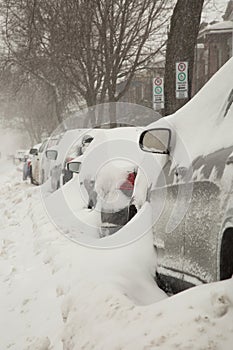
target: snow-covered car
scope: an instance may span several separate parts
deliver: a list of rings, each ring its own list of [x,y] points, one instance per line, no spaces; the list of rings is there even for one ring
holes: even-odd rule
[[[68,172],[64,172],[64,168],[65,170],[67,161],[72,159],[75,154],[71,154],[68,152],[73,152],[79,154],[80,150],[80,144],[83,137],[87,131],[86,129],[73,129],[71,130],[67,130],[64,134],[60,142],[56,145],[47,148],[45,153],[45,157],[50,161],[50,180],[51,190],[54,191],[58,189],[62,184],[67,182],[69,176]]]
[[[29,158],[31,158],[31,160],[34,156],[38,155],[38,152],[41,145],[41,143],[34,145],[29,151]]]
[[[155,174],[149,200],[155,212],[161,203],[159,214],[153,221],[154,244],[157,250],[158,257],[157,282],[165,290],[179,291],[191,286],[230,278],[233,274],[233,139],[232,135],[233,125],[233,85],[232,81],[233,67],[233,59],[230,59],[225,65],[205,86],[192,100],[174,114],[160,120],[140,135],[139,145],[146,154],[150,153],[158,162],[158,156],[164,154],[161,174]]]
[[[134,193],[134,186],[141,161],[141,158],[145,158],[138,145],[138,137],[143,128],[137,127],[121,127],[123,128],[94,130],[95,136],[91,144],[83,155],[74,159],[67,164],[69,171],[79,174],[80,183],[83,187],[87,196],[87,207],[90,209],[98,205],[101,215],[101,222],[99,230],[100,237],[104,237],[113,234],[121,228],[135,215],[137,211]]]
[[[128,224],[137,222],[137,217],[146,205],[151,207],[152,216],[147,225],[153,228],[154,242],[158,257],[158,265],[156,274],[158,285],[167,291],[176,292],[194,285],[230,278],[233,273],[233,140],[232,136],[233,122],[233,88],[232,84],[233,58],[206,84],[206,85],[191,101],[173,115],[160,119],[142,131],[140,129],[133,135],[129,127],[124,134],[124,129],[103,131],[99,141],[95,140],[83,156],[81,165],[74,161],[72,167],[78,174],[78,179],[81,185],[86,181],[85,189],[88,194],[88,206],[95,193],[97,210],[100,214],[100,238],[116,232],[115,237],[121,232],[120,228],[124,225],[123,232]]]
[[[31,165],[31,182],[34,184],[39,185],[44,183],[48,177],[49,176],[50,166],[50,162],[45,156],[45,152],[47,149],[56,145],[60,142],[63,136],[63,132],[62,134],[52,136],[49,138],[45,138],[40,147],[39,148],[38,152],[35,152],[35,156],[32,158]]]
[[[31,174],[31,164],[33,157],[38,155],[38,151],[41,145],[42,144],[36,144],[29,150],[27,159],[25,159],[25,162],[23,168],[23,180],[27,180],[27,179],[29,176],[31,180],[32,179]]]
[[[31,176],[31,183],[34,184],[40,184],[43,180],[43,175],[41,172],[41,163],[42,155],[46,148],[46,146],[48,142],[48,138],[46,138],[41,144],[38,150],[38,152],[35,152],[35,155],[31,161],[30,168],[31,168],[30,172]]]
[[[81,167],[82,162],[84,157],[83,156],[85,152],[98,133],[98,131],[94,130],[88,130],[88,132],[83,134],[82,136],[78,141],[78,142],[74,144],[70,151],[68,152],[65,160],[64,169],[64,173],[63,180],[66,175],[66,171],[69,175],[68,176],[72,178],[73,177],[73,173],[80,173]],[[64,179],[63,183],[67,182]],[[99,132],[102,133],[102,131]]]
[[[79,169],[75,168],[70,170],[69,167],[69,163],[75,160],[77,162],[81,165],[81,160],[82,156],[87,148],[93,140],[95,135],[91,135],[88,133],[83,135],[79,141],[78,142],[74,144],[68,152],[65,159],[64,164],[64,166],[62,170],[63,177],[62,181],[63,185],[72,179],[73,175],[73,173],[76,173],[80,171],[80,166]],[[76,166],[72,164],[71,167],[72,169],[72,166]],[[78,159],[76,158],[79,157]]]

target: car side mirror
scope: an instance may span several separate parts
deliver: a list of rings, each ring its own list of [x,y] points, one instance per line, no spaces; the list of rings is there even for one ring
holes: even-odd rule
[[[164,154],[170,154],[170,152],[171,130],[166,128],[154,128],[156,129],[152,129],[144,131],[141,135],[139,141],[140,148],[144,151],[153,153]]]
[[[79,173],[80,171],[81,166],[81,162],[69,162],[71,163],[67,163],[67,169],[70,171],[74,173]]]
[[[50,160],[56,160],[57,158],[58,152],[55,150],[47,150],[45,153],[47,158]]]
[[[30,149],[30,150],[29,154],[32,155],[36,155],[37,157],[38,153],[38,149],[34,148]]]

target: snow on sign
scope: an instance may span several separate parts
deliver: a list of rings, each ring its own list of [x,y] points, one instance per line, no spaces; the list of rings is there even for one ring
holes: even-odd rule
[[[153,108],[156,110],[160,110],[164,108],[164,79],[160,77],[155,77],[153,80]]]
[[[188,96],[188,62],[177,62],[176,65],[176,98],[179,99],[187,98]]]

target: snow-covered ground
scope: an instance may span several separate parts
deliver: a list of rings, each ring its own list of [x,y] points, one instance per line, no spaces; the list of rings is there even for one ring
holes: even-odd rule
[[[152,245],[152,238],[150,232],[132,244],[121,248],[109,250],[94,249],[83,247],[70,241],[60,234],[49,220],[41,202],[40,188],[21,181],[22,173],[9,162],[1,159],[0,164],[0,290],[0,350],[31,350],[130,349],[134,350],[151,349],[194,349],[231,350],[233,341],[233,279],[195,288],[169,298],[158,288],[153,280],[153,275],[156,264],[156,254]]]

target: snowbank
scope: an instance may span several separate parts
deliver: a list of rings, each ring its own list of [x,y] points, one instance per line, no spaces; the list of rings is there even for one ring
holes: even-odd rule
[[[1,162],[0,181],[1,198],[0,203],[0,288],[1,292],[0,305],[1,310],[0,329],[0,349],[23,350],[87,350],[91,349],[112,350],[126,349],[130,350],[155,349],[194,349],[231,350],[233,339],[233,279],[193,288],[177,295],[169,298],[158,288],[153,278],[156,267],[156,253],[153,247],[149,219],[149,205],[143,206],[138,216],[133,218],[120,232],[112,237],[111,241],[115,242],[115,249],[96,249],[76,244],[60,233],[49,219],[41,200],[40,189],[22,181],[22,175],[10,163]],[[191,159],[200,154],[229,146],[232,142],[232,105],[227,111],[227,105],[232,87],[232,78],[233,58],[228,63],[190,103],[172,117],[166,119],[179,133],[179,138],[187,148]],[[51,207],[56,209],[56,215],[62,219],[66,214],[58,204],[64,194],[61,189],[49,197]],[[82,209],[82,203],[74,200],[80,194],[77,186],[77,195],[70,204],[73,212]],[[69,199],[73,189],[71,181],[66,192]],[[123,245],[124,234],[131,244]],[[136,230],[144,233],[134,239]],[[197,103],[201,106],[202,113],[198,114]],[[98,219],[93,216],[93,223]],[[216,90],[217,81],[220,84]],[[102,240],[107,243],[107,238]]]
[[[0,205],[1,214],[0,231],[1,242],[0,249],[1,324],[0,329],[0,349],[40,350],[121,349],[139,350],[146,349],[208,349],[231,350],[233,338],[233,280],[216,283],[191,289],[176,296],[168,298],[159,290],[152,278],[156,262],[156,255],[152,245],[150,234],[144,236],[133,244],[115,250],[102,250],[86,248],[73,243],[58,232],[49,221],[40,200],[39,188],[21,182],[21,174],[10,165],[11,171],[0,175],[1,200]]]

